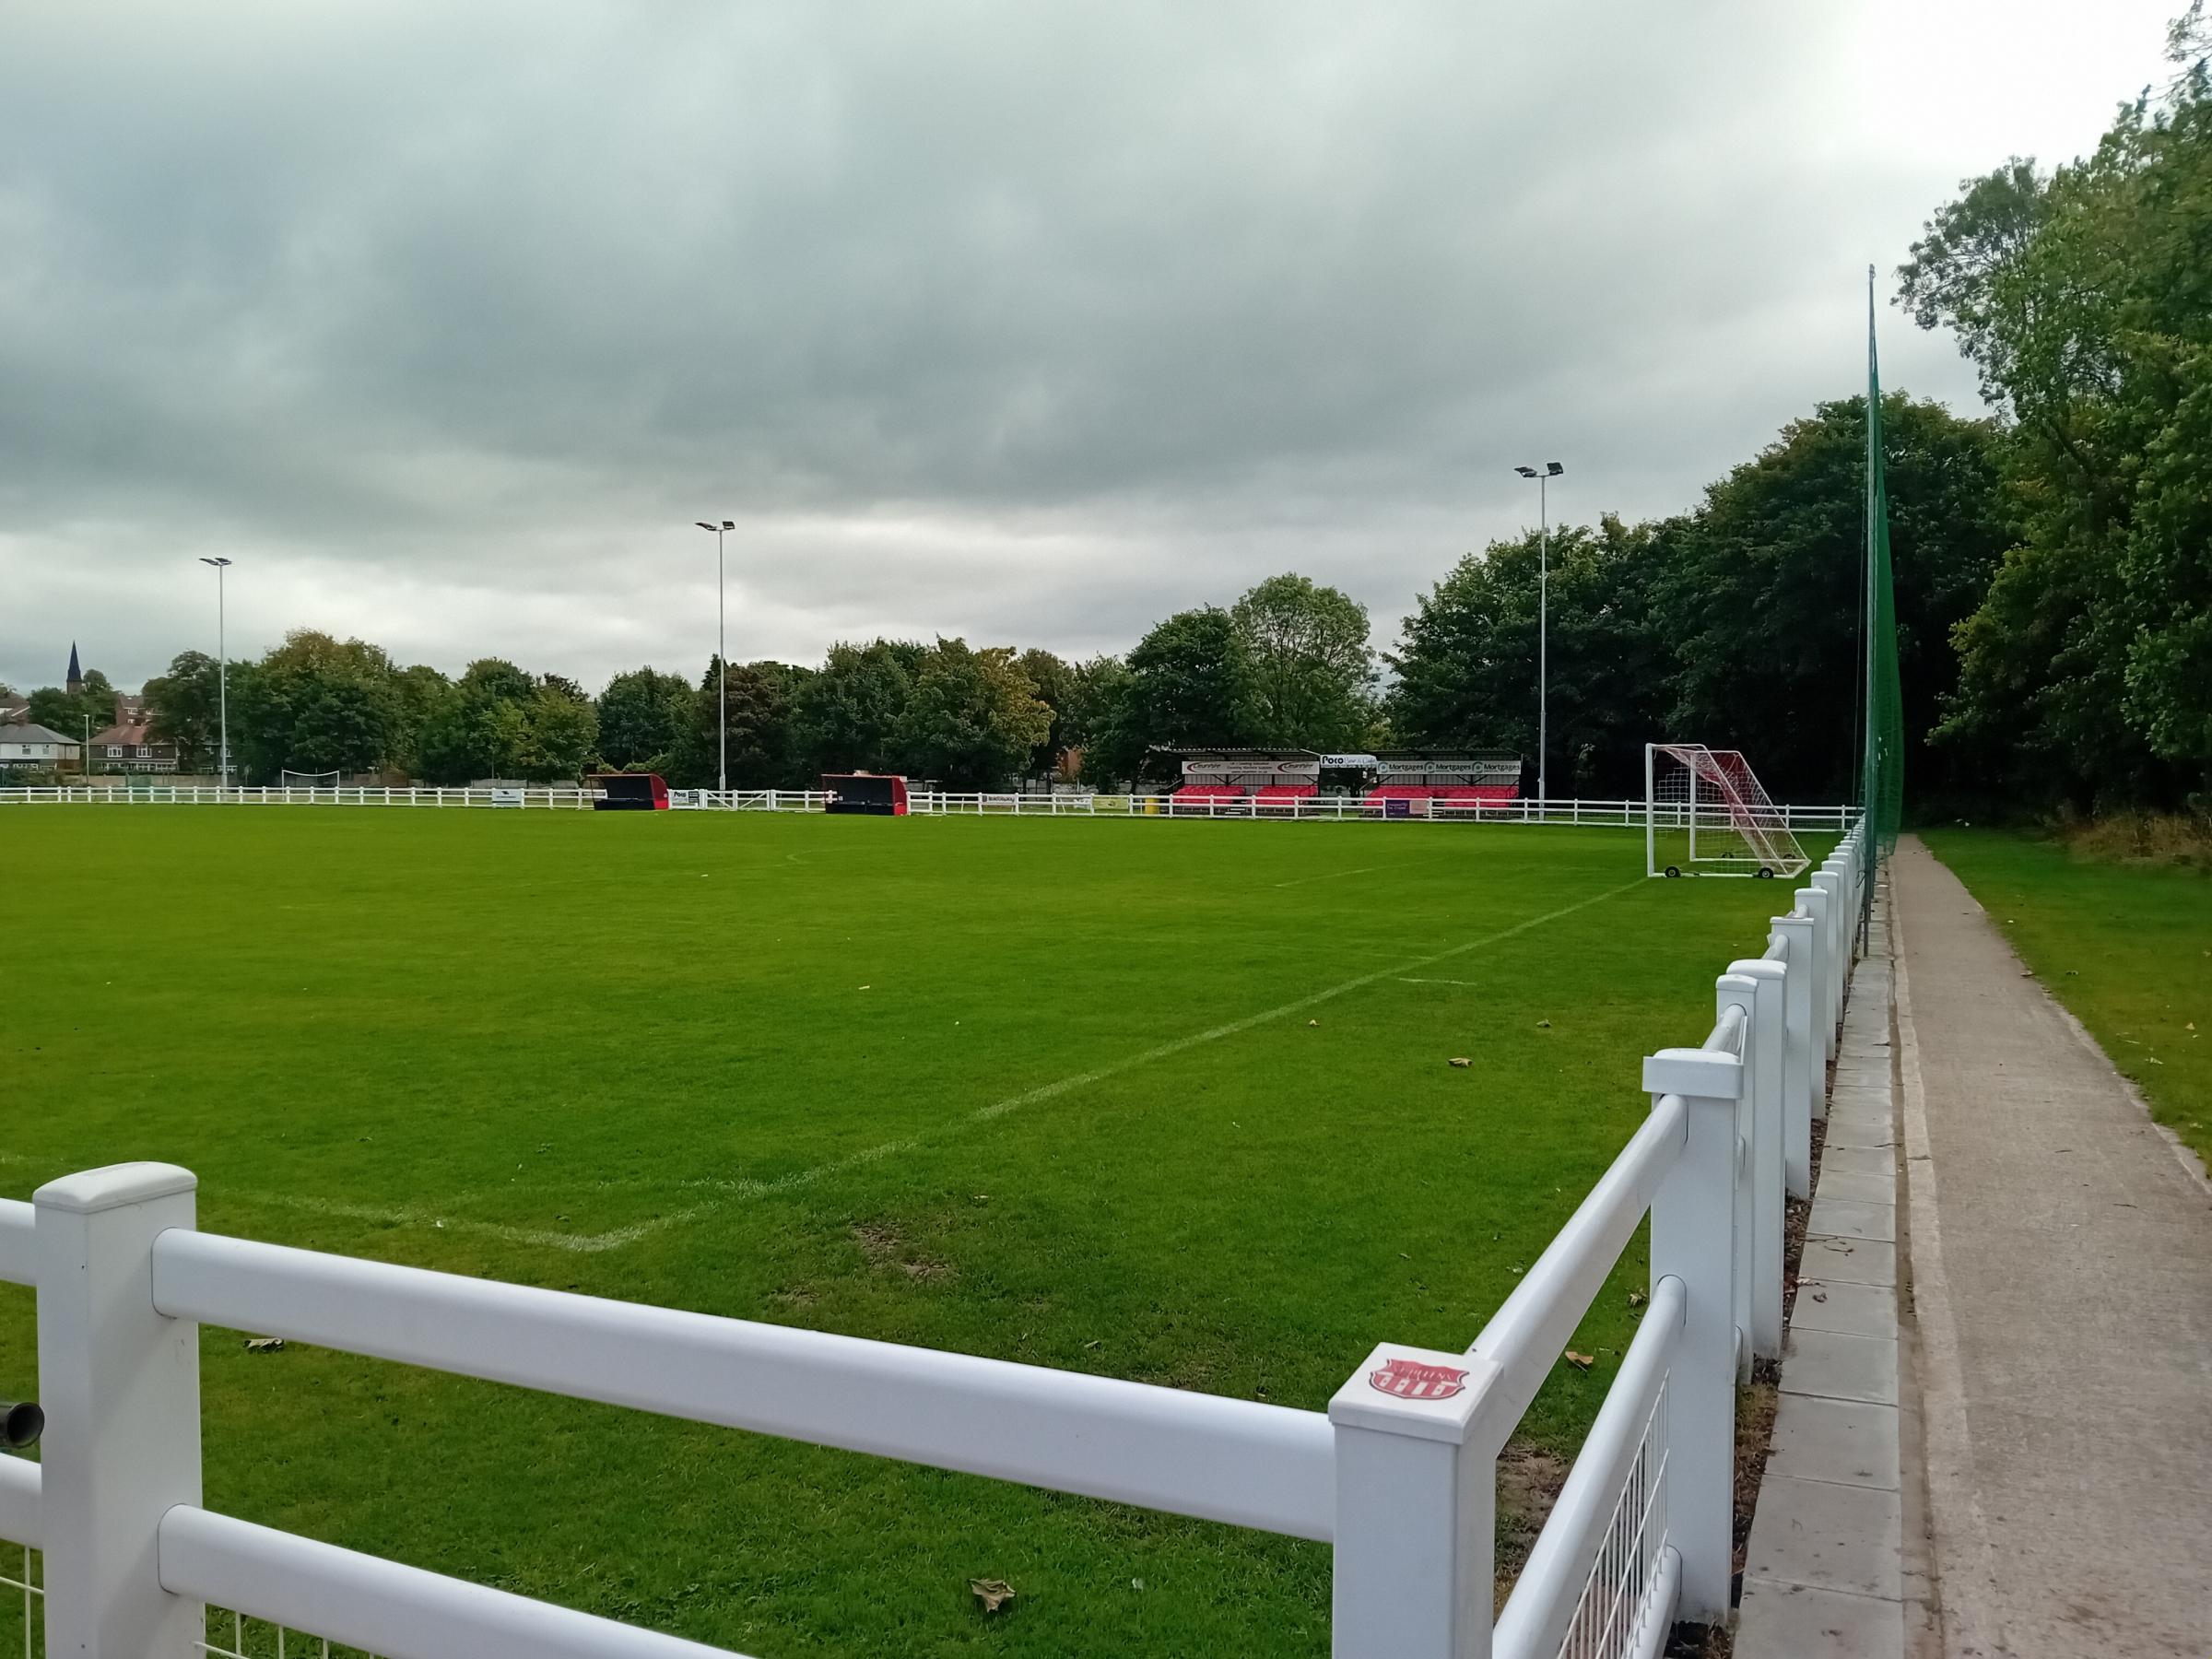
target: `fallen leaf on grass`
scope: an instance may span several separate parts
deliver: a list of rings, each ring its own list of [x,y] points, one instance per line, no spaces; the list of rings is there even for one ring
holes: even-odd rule
[[[1012,1586],[1004,1581],[993,1579],[970,1580],[970,1589],[977,1599],[985,1614],[995,1614],[1017,1596]]]
[[[246,1352],[271,1352],[283,1350],[286,1346],[284,1338],[271,1337],[248,1337],[242,1345]]]
[[[1628,1305],[1632,1308],[1642,1306],[1649,1299],[1644,1291],[1632,1290],[1628,1293]]]
[[[1552,1023],[1548,1018],[1536,1021],[1536,1029],[1543,1029],[1547,1030],[1551,1028]]]
[[[1319,1019],[1310,1019],[1307,1023],[1310,1028],[1318,1028],[1320,1024]]]
[[[1471,1066],[1471,1057],[1453,1056],[1448,1059],[1448,1065],[1453,1067],[1465,1068]]]
[[[1588,1371],[1594,1362],[1594,1356],[1570,1349],[1565,1351],[1563,1356],[1567,1362],[1580,1371]]]

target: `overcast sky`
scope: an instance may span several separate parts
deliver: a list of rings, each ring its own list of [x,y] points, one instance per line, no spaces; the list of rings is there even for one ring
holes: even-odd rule
[[[945,633],[1079,653],[1124,649],[1156,618],[1290,569],[1343,587],[1371,607],[1379,642],[1459,554],[1535,518],[1514,462],[1563,460],[1554,516],[1675,512],[1792,418],[1862,386],[1865,267],[1889,272],[1957,182],[2018,151],[2050,161],[2089,148],[2119,101],[2156,76],[2170,0],[759,0],[550,5],[12,0],[0,16],[0,678],[23,688],[59,680],[70,641],[125,686],[215,641],[215,581],[197,555],[229,556],[229,652],[253,656],[298,625],[363,636],[451,671],[485,653],[598,683],[641,662],[697,674],[713,645],[714,546],[690,521],[727,516],[732,654],[815,661],[835,638]],[[1971,372],[1884,303],[1886,383],[1977,408]]]

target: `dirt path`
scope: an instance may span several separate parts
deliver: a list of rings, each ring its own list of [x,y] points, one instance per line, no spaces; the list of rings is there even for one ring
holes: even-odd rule
[[[2023,968],[1961,884],[1915,840],[1904,840],[1893,863],[1912,1288],[1921,1336],[1927,1488],[1946,1653],[1955,1655],[2202,1658],[2212,1651],[2212,1187],[2155,1126],[2100,1051]]]

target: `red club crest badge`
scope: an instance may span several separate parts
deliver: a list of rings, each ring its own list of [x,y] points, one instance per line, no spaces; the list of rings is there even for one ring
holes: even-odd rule
[[[1463,1393],[1468,1371],[1406,1359],[1392,1359],[1368,1377],[1370,1387],[1394,1397],[1416,1400],[1442,1400]]]

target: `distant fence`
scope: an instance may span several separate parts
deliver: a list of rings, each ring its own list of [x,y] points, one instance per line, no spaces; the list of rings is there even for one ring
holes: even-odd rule
[[[43,1554],[16,1580],[29,1628],[41,1601],[47,1654],[245,1653],[253,1626],[328,1640],[396,1659],[685,1659],[720,1651],[288,1534],[206,1509],[202,1492],[199,1325],[210,1324],[434,1370],[1333,1544],[1335,1653],[1400,1659],[1653,1659],[1675,1621],[1722,1622],[1730,1606],[1735,1390],[1753,1357],[1781,1350],[1784,1194],[1809,1191],[1809,1144],[1843,1009],[1861,885],[1870,879],[1864,830],[1853,829],[1750,957],[1716,980],[1716,1022],[1698,1047],[1661,1049],[1641,1065],[1650,1115],[1465,1353],[1379,1345],[1319,1412],[917,1347],[493,1282],[199,1232],[194,1176],[174,1166],[128,1163],[52,1181],[29,1203],[0,1202],[0,1278],[36,1288],[39,1386],[49,1424],[41,1465],[0,1454],[0,1536]],[[1507,1604],[1492,1625],[1496,1461],[1648,1212],[1651,1218],[1649,1297],[1633,1339]]]
[[[1648,811],[1642,800],[1371,801],[1356,796],[1317,796],[1285,799],[1179,799],[1171,794],[970,793],[911,792],[910,813],[919,816],[1006,816],[1065,818],[1221,818],[1297,821],[1355,821],[1405,818],[1643,829]],[[123,789],[63,785],[0,789],[0,805],[200,805],[564,809],[589,809],[600,792],[574,787],[461,788],[353,786],[235,788],[159,784]],[[670,790],[670,806],[677,810],[820,812],[828,806],[829,794],[815,790],[701,791]],[[1792,831],[1841,833],[1858,821],[1857,806],[1815,805],[1775,807]],[[1688,809],[1679,803],[1660,803],[1654,810],[1659,827],[1683,825]]]
[[[1150,818],[1223,818],[1298,821],[1355,821],[1408,818],[1454,821],[1566,825],[1642,829],[1647,822],[1645,801],[1563,799],[1371,801],[1356,795],[1285,798],[1180,799],[1171,794],[1103,793],[1087,794],[910,792],[910,814],[924,816],[1134,817]],[[682,809],[752,811],[819,811],[828,795],[811,791],[671,791],[671,806]],[[1792,831],[1842,833],[1858,820],[1859,808],[1847,805],[1777,806]],[[1685,824],[1688,809],[1681,803],[1660,803],[1654,810],[1660,826]]]

